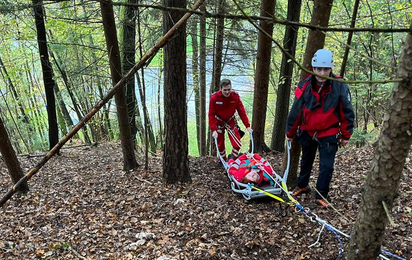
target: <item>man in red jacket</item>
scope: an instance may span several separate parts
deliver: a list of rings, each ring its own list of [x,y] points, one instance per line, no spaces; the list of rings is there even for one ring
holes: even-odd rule
[[[225,146],[225,130],[231,131],[235,137],[229,134],[229,138],[232,145],[233,146],[232,153],[233,158],[236,159],[239,155],[240,145],[240,136],[238,128],[236,126],[235,112],[237,111],[242,121],[250,134],[252,131],[245,109],[238,93],[232,90],[231,80],[227,79],[223,79],[220,83],[220,91],[216,92],[211,96],[209,106],[209,126],[212,132],[213,137],[217,139],[218,147],[220,155],[227,161]]]

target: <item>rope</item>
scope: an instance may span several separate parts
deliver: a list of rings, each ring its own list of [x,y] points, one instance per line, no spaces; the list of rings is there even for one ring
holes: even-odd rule
[[[287,194],[289,200],[285,200],[273,194],[263,190],[256,187],[252,184],[248,184],[250,188],[262,192],[272,198],[273,198],[290,206],[294,206],[296,211],[300,211],[313,222],[317,222],[322,225],[317,241],[308,247],[310,248],[319,242],[321,234],[325,227],[335,235],[338,241],[339,245],[339,252],[337,257],[335,260],[341,259],[343,254],[343,247],[341,239],[339,235],[340,234],[349,239],[351,236],[343,232],[329,224],[324,220],[320,218],[315,214],[311,212],[309,208],[305,208],[294,198],[290,194],[284,182],[281,184],[268,173],[261,165],[257,165],[260,169],[266,173],[273,181],[275,183]],[[408,260],[406,259],[391,253],[381,248],[381,253],[385,254],[400,260]],[[224,161],[222,156],[218,153],[219,156],[227,172],[228,169],[228,164]],[[390,260],[381,254],[378,256],[385,260]],[[347,220],[340,212],[335,209],[336,212]],[[215,137],[215,144],[217,149],[217,140]],[[252,156],[253,160],[258,161]],[[315,188],[316,192],[319,193]]]
[[[342,243],[340,237],[334,229],[335,228],[333,228],[328,224],[326,224],[326,228],[333,233],[334,233],[339,243],[339,253],[337,258],[335,259],[338,260],[342,257],[343,252],[343,248]]]
[[[407,260],[407,259],[400,257],[389,252],[383,249],[381,249],[381,251],[382,253],[390,256],[400,260]]]

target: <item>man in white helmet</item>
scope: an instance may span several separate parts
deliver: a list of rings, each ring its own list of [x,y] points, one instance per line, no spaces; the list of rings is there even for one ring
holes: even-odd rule
[[[301,168],[296,188],[292,193],[293,197],[310,191],[309,180],[317,150],[319,150],[319,177],[315,186],[322,196],[316,193],[316,202],[323,207],[330,207],[322,197],[327,198],[329,187],[332,177],[335,156],[338,148],[345,146],[353,133],[354,121],[354,113],[351,102],[349,88],[347,84],[327,79],[323,77],[342,78],[332,74],[333,62],[333,55],[331,51],[326,49],[320,49],[313,55],[312,64],[313,72],[318,75],[310,75],[298,84],[295,94],[295,100],[287,119],[286,136],[289,141],[296,135],[298,136],[298,141],[302,146]]]

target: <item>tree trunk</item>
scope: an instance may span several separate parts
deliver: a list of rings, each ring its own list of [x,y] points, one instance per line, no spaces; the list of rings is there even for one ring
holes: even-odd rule
[[[273,32],[273,23],[265,20],[260,20],[260,28],[265,31],[268,35],[260,31],[258,35],[258,42],[256,71],[255,80],[253,106],[252,127],[253,131],[254,145],[255,152],[259,153],[263,151],[270,151],[269,147],[265,144],[265,128],[267,105],[267,101],[270,69],[272,45],[272,41],[271,37]],[[260,16],[265,17],[273,17],[276,3],[274,0],[262,0],[260,12]]]
[[[159,127],[159,131],[158,135],[159,137],[159,141],[160,145],[158,144],[159,147],[163,147],[164,145],[163,139],[164,135],[162,120],[161,106],[158,106],[158,111],[157,109]],[[157,93],[157,100],[158,104],[161,104],[161,89],[162,71],[164,71],[160,68],[163,66],[159,66],[158,84]]]
[[[280,71],[278,91],[277,92],[276,106],[274,122],[274,126],[272,134],[271,148],[280,152],[285,152],[285,136],[286,122],[289,109],[290,94],[292,81],[294,63],[283,53]],[[283,44],[283,48],[289,52],[293,56],[295,56],[296,46],[299,27],[297,26],[286,26]],[[287,20],[297,22],[300,20],[301,0],[292,0],[288,2]]]
[[[405,82],[397,83],[394,86],[383,121],[383,125],[367,177],[364,191],[358,216],[353,228],[347,259],[353,260],[358,259],[376,259],[380,252],[383,236],[388,219],[384,207],[384,202],[389,210],[392,208],[401,176],[404,164],[412,143],[411,133],[412,125],[412,36],[410,32],[406,39],[405,46],[398,67],[397,78],[404,78]]]
[[[207,154],[206,135],[206,19],[204,16],[200,16],[200,51],[199,64],[199,68],[200,100],[200,156],[204,156]],[[200,8],[200,12],[205,12],[206,8],[205,3]]]
[[[191,31],[190,35],[192,40],[192,70],[193,88],[195,96],[195,112],[197,140],[198,151],[200,155],[201,143],[201,139],[200,132],[201,128],[200,119],[200,99],[199,76],[199,70],[198,45],[197,36],[198,38],[197,26],[198,20],[192,19],[190,25],[190,31]]]
[[[18,116],[21,121],[25,123],[25,124],[28,128],[29,140],[27,141],[32,142],[32,136],[34,132],[34,131],[30,123],[30,122],[29,118],[24,109],[24,106],[15,88],[13,83],[1,58],[0,56],[0,73],[2,76],[5,82],[9,87],[17,103],[19,110]]]
[[[136,28],[136,20],[135,7],[131,5],[129,6],[121,6],[122,26],[123,24],[121,32],[122,38],[121,50],[122,58],[122,71],[128,72],[135,64],[135,56]],[[128,114],[128,118],[133,142],[133,146],[136,147],[136,136],[137,132],[136,119],[136,110],[137,106],[135,88],[135,80],[134,78],[126,83],[126,99]],[[137,4],[139,0],[127,0],[127,3],[132,4]]]
[[[315,52],[319,49],[323,48],[325,40],[325,35],[322,31],[314,30],[309,31],[304,58],[303,66],[308,69],[311,69],[311,60]],[[315,26],[328,27],[328,26],[333,0],[315,0],[314,5],[313,12],[310,24]],[[299,159],[301,150],[301,146],[297,141],[297,137],[293,138],[290,154],[291,159],[290,164],[288,179],[289,183],[293,182],[294,183],[297,178],[297,174],[299,163]],[[282,172],[284,172],[286,168],[287,164],[287,160],[284,160],[282,166]],[[301,80],[306,77],[306,72],[302,70],[301,75]]]
[[[166,184],[191,182],[191,178],[189,172],[188,147],[187,122],[187,116],[186,95],[187,91],[186,84],[186,26],[185,24],[176,30],[175,37],[170,40],[164,47],[164,107],[165,129],[165,142],[163,158],[163,179]],[[163,31],[166,33],[182,16],[182,12],[172,11],[163,11]],[[186,0],[163,0],[164,6],[169,7],[173,7],[186,8]]]
[[[1,118],[0,119],[0,151],[3,159],[7,167],[10,176],[14,185],[18,181],[24,176],[23,171],[21,167],[15,152],[11,144],[8,134]],[[27,182],[25,182],[19,186],[18,190],[24,192],[30,191]]]
[[[224,22],[225,22],[223,17],[218,17],[217,20],[215,35],[216,35],[215,44],[215,48],[213,70],[212,89],[211,93],[218,91],[220,88],[219,84],[220,82],[222,70],[223,51],[224,31]],[[218,0],[218,14],[224,14],[225,10],[225,0]]]
[[[348,47],[351,45],[352,41],[353,32],[349,32],[344,55],[343,58],[343,62],[342,60],[340,75],[343,77],[345,73],[346,67],[347,62],[350,48]],[[360,0],[355,0],[355,1],[350,28],[354,28],[355,26],[357,14],[359,8],[359,4]]]
[[[46,96],[47,103],[46,105],[48,117],[49,131],[49,148],[52,149],[58,142],[59,137],[58,134],[58,128],[56,110],[54,91],[54,88],[56,84],[53,78],[54,77],[52,67],[49,58],[46,35],[44,20],[43,0],[32,0],[35,18],[36,27],[37,35],[37,39],[42,70]]]
[[[102,0],[100,3],[106,42],[109,58],[111,75],[113,84],[114,86],[122,78],[120,54],[117,38],[114,16],[112,2],[109,0]],[[138,167],[134,151],[133,140],[128,120],[128,113],[124,85],[116,91],[115,98],[120,134],[123,156],[123,170],[130,170]]]
[[[323,48],[325,41],[325,37],[326,37],[325,33],[319,30],[310,30],[308,35],[303,64],[304,68],[311,69],[311,61],[314,54],[317,50]],[[315,0],[314,2],[313,13],[311,19],[310,25],[318,26],[323,27],[328,27],[333,0]],[[304,79],[306,76],[306,72],[302,70],[301,73],[300,79]]]
[[[141,71],[142,75],[140,78],[139,73],[136,73],[137,77],[138,89],[139,89],[140,97],[142,101],[143,119],[144,125],[145,125],[144,129],[145,141],[146,147],[150,147],[150,151],[154,153],[156,152],[156,142],[154,133],[152,125],[146,103],[146,93],[145,89],[146,89],[144,81],[144,70],[142,67]],[[142,78],[142,80],[139,79]]]
[[[213,72],[211,85],[210,90],[210,95],[219,90],[220,88],[219,84],[220,82],[222,70],[223,51],[224,29],[224,17],[217,18],[217,22],[215,31],[214,52]],[[209,130],[208,141],[208,147],[210,147],[210,151],[212,155],[216,155],[217,152],[211,136],[211,132]],[[218,0],[218,14],[224,14],[225,10],[225,0]]]

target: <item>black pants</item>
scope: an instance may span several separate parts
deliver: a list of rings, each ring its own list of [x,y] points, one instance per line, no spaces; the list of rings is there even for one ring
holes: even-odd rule
[[[297,183],[300,188],[304,188],[308,185],[310,176],[312,169],[317,150],[319,149],[319,174],[318,179],[316,185],[316,189],[326,198],[328,194],[329,190],[329,186],[332,178],[332,174],[334,169],[334,162],[336,153],[338,149],[338,141],[336,135],[319,138],[315,138],[310,137],[306,131],[302,131],[301,135],[300,135],[298,140],[302,147],[301,168],[300,174]],[[316,198],[321,198],[316,192]]]

